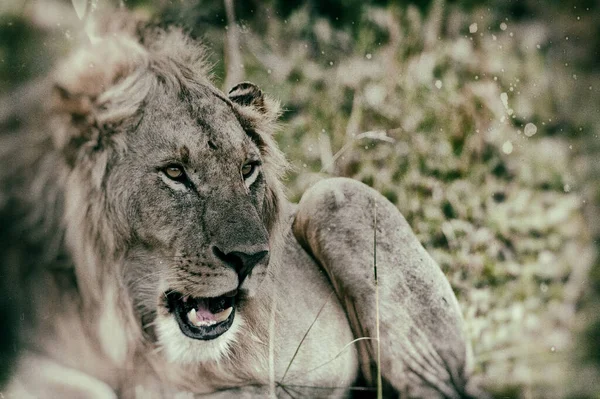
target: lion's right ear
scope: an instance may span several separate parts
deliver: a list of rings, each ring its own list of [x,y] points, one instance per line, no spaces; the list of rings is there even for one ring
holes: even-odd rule
[[[80,149],[88,143],[93,141],[97,143],[100,139],[94,114],[95,97],[83,92],[71,90],[60,83],[54,83],[50,105],[51,120],[53,139],[55,147],[61,151],[64,156],[66,161],[70,166],[74,166],[76,160],[80,155]]]
[[[74,161],[70,158],[83,155],[80,150],[85,147],[87,152],[103,148],[103,141],[116,131],[116,126],[136,110],[145,93],[140,86],[138,73],[146,63],[146,53],[133,38],[118,36],[103,39],[98,43],[79,50],[66,60],[55,72],[51,109],[55,146],[66,154],[69,162]]]
[[[61,113],[70,116],[71,121],[79,123],[88,118],[92,111],[92,98],[82,93],[76,93],[70,92],[67,88],[57,83],[53,87],[51,105],[52,112]]]

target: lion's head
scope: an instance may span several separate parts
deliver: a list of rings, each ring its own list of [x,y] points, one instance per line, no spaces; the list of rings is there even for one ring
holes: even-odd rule
[[[127,306],[147,339],[156,342],[173,361],[191,362],[219,357],[244,321],[244,299],[255,294],[267,271],[270,244],[276,224],[281,193],[279,176],[286,163],[270,137],[279,108],[253,84],[243,82],[224,95],[209,82],[203,49],[176,29],[167,30],[135,28],[131,34],[108,35],[72,56],[58,72],[52,122],[55,145],[63,156],[65,171],[65,212],[67,244],[74,258],[79,286],[91,307],[106,300],[110,285],[124,287],[117,295],[118,306]]]

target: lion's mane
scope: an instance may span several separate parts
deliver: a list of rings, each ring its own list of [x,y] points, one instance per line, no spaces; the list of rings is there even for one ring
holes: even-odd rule
[[[11,282],[7,300],[14,313],[27,315],[21,323],[22,347],[29,347],[40,325],[44,324],[46,338],[35,343],[51,353],[52,340],[67,334],[76,347],[78,339],[99,349],[99,353],[80,353],[91,361],[89,368],[104,368],[106,374],[132,360],[145,344],[144,334],[128,293],[123,284],[122,256],[128,245],[126,219],[109,205],[119,200],[120,187],[112,187],[107,177],[115,158],[130,151],[120,133],[133,132],[144,113],[144,106],[156,93],[156,86],[161,84],[176,90],[189,107],[193,107],[199,88],[208,89],[216,96],[224,97],[212,84],[205,49],[176,28],[164,30],[127,17],[112,16],[104,31],[97,31],[92,45],[78,50],[57,68],[55,74],[41,84],[36,82],[36,96],[25,106],[17,107],[6,99],[0,135],[0,256],[3,276]],[[231,105],[242,126],[260,149],[268,188],[263,212],[265,225],[272,232],[276,229],[279,207],[283,197],[280,178],[287,165],[272,137],[279,111],[276,101],[265,98],[266,103],[254,108]],[[95,365],[101,351],[108,354],[112,364]],[[63,319],[45,320],[43,315],[62,314]],[[84,324],[75,314],[93,315]],[[57,352],[56,356],[68,365],[72,360]],[[65,329],[82,329],[79,333]]]

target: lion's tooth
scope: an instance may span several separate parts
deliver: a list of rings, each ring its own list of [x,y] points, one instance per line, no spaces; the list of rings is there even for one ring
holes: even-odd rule
[[[218,313],[213,315],[215,319],[208,320],[204,320],[199,317],[195,308],[191,309],[187,314],[187,317],[190,323],[198,327],[208,327],[226,320],[229,317],[233,310],[230,306],[229,308]]]
[[[188,319],[192,324],[196,324],[199,321],[197,316],[195,308],[192,308],[188,313],[187,315]]]
[[[230,307],[214,315],[215,317],[216,322],[220,322],[224,321],[229,317],[233,310],[233,307]]]
[[[216,321],[212,320],[197,320],[199,321],[195,323],[196,326],[201,327],[206,327],[211,326],[217,323]]]

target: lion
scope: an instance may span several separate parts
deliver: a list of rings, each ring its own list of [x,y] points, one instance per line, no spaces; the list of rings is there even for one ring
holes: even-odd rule
[[[389,396],[459,398],[472,396],[471,355],[458,302],[443,273],[419,242],[400,212],[377,191],[347,178],[324,179],[308,190],[297,205],[285,200],[281,177],[288,166],[273,137],[280,112],[278,103],[249,81],[236,85],[225,95],[212,84],[204,47],[177,28],[162,28],[125,18],[115,22],[95,42],[75,51],[39,88],[31,111],[13,105],[18,121],[0,135],[2,248],[2,267],[20,293],[20,301],[13,300],[19,331],[19,355],[3,397],[125,398],[309,396],[347,397],[359,382],[372,395],[378,385]]]

